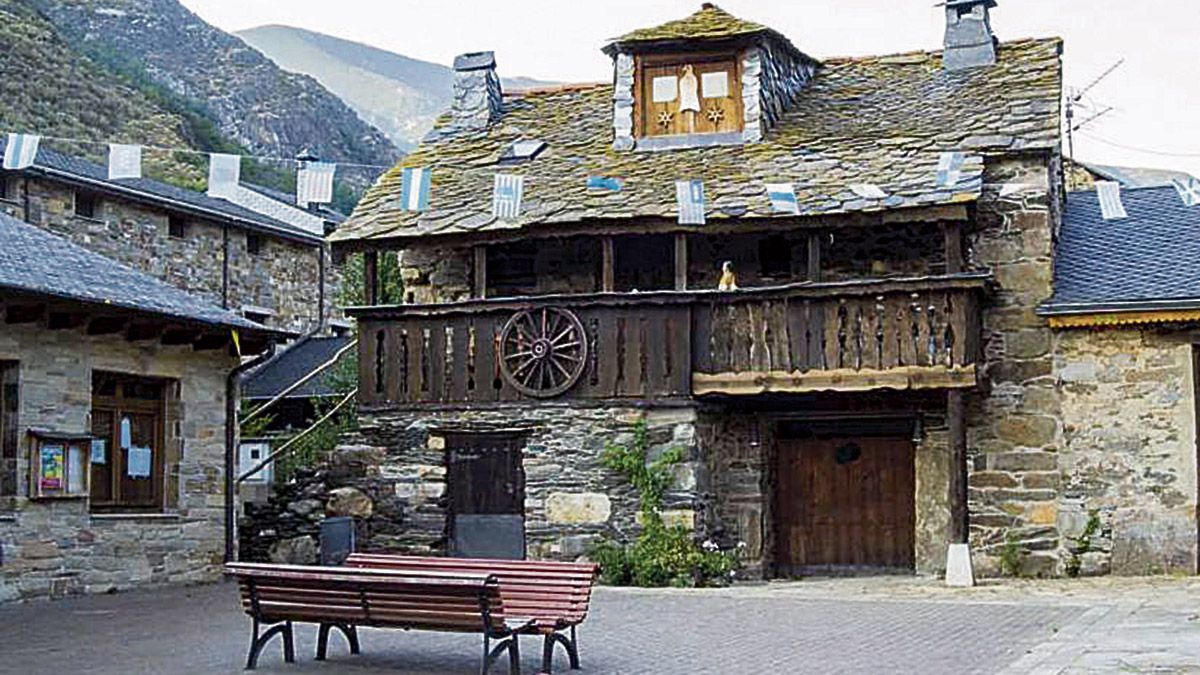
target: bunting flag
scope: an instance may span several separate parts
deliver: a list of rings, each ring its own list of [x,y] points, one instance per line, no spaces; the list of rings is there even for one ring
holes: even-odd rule
[[[1122,203],[1119,183],[1112,181],[1096,181],[1097,194],[1103,219],[1108,220],[1122,219],[1128,217]]]
[[[618,192],[622,190],[624,181],[618,177],[588,176],[586,184],[587,189],[592,190],[602,190],[610,192]]]
[[[849,189],[856,195],[864,199],[880,200],[887,197],[886,193],[876,185],[872,183],[862,183],[860,184],[853,184],[849,185]]]
[[[683,224],[705,224],[705,201],[703,185],[701,180],[676,181],[676,192],[678,211],[678,223]]]
[[[333,188],[336,164],[321,162],[307,162],[297,173],[297,203],[300,207],[304,208],[311,204],[327,204],[333,202]]]
[[[9,133],[7,137],[7,141],[3,158],[3,168],[7,170],[16,170],[28,168],[35,162],[40,142],[40,135]]]
[[[1186,180],[1180,179],[1173,179],[1172,183],[1176,189],[1181,199],[1186,206],[1195,206],[1200,205],[1200,182],[1194,177],[1189,176]]]
[[[936,176],[936,183],[938,187],[952,187],[958,184],[961,177],[961,168],[964,162],[965,157],[962,152],[944,152],[940,154],[939,159]]]
[[[236,198],[240,185],[240,169],[241,159],[239,155],[219,154],[211,154],[208,181],[208,188],[207,192],[209,196],[230,199]]]
[[[108,162],[108,179],[113,180],[127,178],[142,178],[142,146],[134,145],[110,144]]]
[[[402,179],[401,206],[403,210],[418,212],[424,211],[428,208],[431,179],[431,172],[428,167],[403,168]]]
[[[492,212],[497,219],[504,220],[516,219],[520,214],[523,191],[523,175],[501,174],[495,174]]]
[[[789,183],[769,183],[765,185],[773,211],[776,213],[799,214],[799,206],[795,193],[793,184]]]

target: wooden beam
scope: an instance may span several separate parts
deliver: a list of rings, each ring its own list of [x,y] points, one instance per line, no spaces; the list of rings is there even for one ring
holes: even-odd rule
[[[478,245],[473,248],[473,271],[474,293],[473,297],[482,299],[487,297],[487,247],[484,245]]]
[[[809,282],[817,282],[821,281],[822,251],[822,233],[817,231],[808,233],[807,246],[807,254],[806,277]]]
[[[602,268],[601,291],[606,293],[615,292],[614,250],[614,241],[611,236],[601,237],[602,263]]]
[[[965,393],[959,389],[947,392],[947,417],[950,457],[950,490],[949,501],[951,509],[950,530],[950,543],[968,543],[969,534],[968,488],[967,445],[965,411]]]
[[[903,390],[969,388],[978,386],[975,365],[962,366],[909,366],[887,369],[839,369],[784,372],[780,371],[758,372],[692,373],[693,395],[716,394],[745,396],[772,393],[856,392],[879,390]]]
[[[963,242],[963,229],[961,223],[956,222],[943,223],[944,243],[944,250],[947,274],[954,274],[962,272],[965,266]]]
[[[379,304],[378,252],[374,251],[368,251],[363,253],[363,266],[364,300],[367,305],[374,306]]]
[[[687,290],[688,284],[688,270],[689,266],[688,251],[688,235],[685,233],[677,233],[675,236],[675,249],[674,253],[675,269],[675,283],[674,287],[676,291],[683,291]]]

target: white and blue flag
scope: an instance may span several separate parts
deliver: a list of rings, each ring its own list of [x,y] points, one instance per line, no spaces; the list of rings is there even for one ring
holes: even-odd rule
[[[1110,220],[1123,219],[1129,217],[1122,203],[1120,183],[1113,181],[1096,181],[1097,195],[1102,214],[1103,220]]]
[[[678,223],[683,224],[705,224],[705,201],[703,183],[699,180],[676,181],[676,192],[678,211]]]
[[[7,170],[25,169],[33,165],[37,155],[40,142],[40,136],[27,134],[8,133],[3,160],[3,168]]]
[[[428,208],[431,178],[431,170],[427,167],[415,167],[411,168],[404,168],[402,174],[402,188],[401,201],[402,209],[406,211],[424,211]]]
[[[772,207],[772,211],[776,213],[799,214],[799,205],[795,194],[794,185],[790,183],[769,183],[765,186]]]
[[[1190,176],[1185,179],[1173,179],[1172,183],[1186,206],[1195,206],[1200,205],[1200,180]]]
[[[223,154],[210,154],[210,161],[207,192],[208,196],[233,200],[237,198],[240,186],[240,175],[241,157],[237,155]]]
[[[114,180],[128,178],[142,178],[142,148],[138,145],[110,144],[108,160],[108,180]]]
[[[517,218],[520,214],[523,191],[523,175],[501,174],[495,174],[492,213],[499,220],[512,220]]]
[[[333,202],[333,189],[336,164],[323,162],[308,162],[297,172],[297,204],[302,207],[306,207],[310,204],[327,204]]]
[[[618,192],[622,190],[624,182],[622,178],[616,177],[594,176],[588,176],[586,184],[588,190],[602,190],[610,192]]]
[[[965,159],[964,153],[960,152],[944,152],[940,154],[939,159],[936,176],[936,185],[939,187],[953,187],[958,184],[961,178],[961,168]]]

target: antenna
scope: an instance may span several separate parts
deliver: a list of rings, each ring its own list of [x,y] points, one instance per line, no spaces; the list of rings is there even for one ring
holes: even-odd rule
[[[1076,125],[1074,121],[1075,107],[1082,99],[1086,93],[1095,87],[1108,77],[1126,61],[1123,56],[1104,71],[1086,86],[1067,98],[1065,112],[1067,123],[1068,145],[1068,158],[1074,164],[1074,147],[1073,140],[1074,132],[1086,125],[1096,120],[1114,109],[1110,106]]]

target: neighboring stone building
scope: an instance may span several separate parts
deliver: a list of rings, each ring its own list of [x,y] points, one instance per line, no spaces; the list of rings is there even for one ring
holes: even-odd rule
[[[223,532],[228,512],[226,439],[229,379],[243,357],[259,353],[283,335],[43,230],[0,213],[0,602],[77,593],[97,593],[145,585],[216,580],[226,553]]]
[[[312,214],[297,208],[287,195],[256,186],[243,186],[238,203],[144,178],[109,179],[106,167],[42,147],[33,166],[20,171],[0,171],[0,212],[19,218],[119,262],[269,326],[300,334],[315,330],[331,317],[341,281],[324,244],[324,235],[338,224],[342,217],[326,208]]]
[[[1121,190],[1125,217],[1104,218],[1095,192],[1070,193],[1057,252],[1054,296],[1039,309],[1055,330],[1049,349],[1053,360],[1050,375],[1060,395],[1062,428],[1046,467],[1057,480],[1057,516],[1047,511],[1044,518],[1048,526],[1056,526],[1061,537],[1059,556],[1089,573],[1143,574],[1157,572],[1195,572],[1197,555],[1197,369],[1196,328],[1200,321],[1200,242],[1188,233],[1200,230],[1200,194],[1183,199],[1174,186]],[[992,476],[994,487],[1022,478],[1010,472]]]

